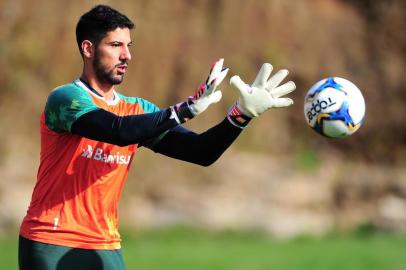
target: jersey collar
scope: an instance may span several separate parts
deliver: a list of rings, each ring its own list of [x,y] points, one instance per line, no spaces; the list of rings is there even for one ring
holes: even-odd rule
[[[120,99],[115,90],[113,88],[113,99],[111,100],[107,100],[101,95],[85,81],[80,79],[77,79],[73,82],[77,85],[89,93],[93,96],[97,98],[102,100],[108,104],[106,105],[117,105]]]

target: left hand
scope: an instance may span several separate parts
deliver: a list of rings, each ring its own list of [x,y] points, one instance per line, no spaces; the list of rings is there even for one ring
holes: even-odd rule
[[[243,82],[239,76],[233,76],[230,80],[230,84],[239,90],[240,97],[229,110],[227,117],[232,124],[240,128],[245,128],[251,119],[260,115],[269,109],[275,107],[285,107],[293,104],[293,100],[289,98],[280,98],[283,96],[295,90],[296,86],[294,82],[290,81],[279,86],[279,85],[288,74],[288,70],[284,69],[279,71],[268,80],[273,68],[271,64],[265,63],[261,68],[255,80],[251,86]]]
[[[240,96],[237,105],[242,112],[247,116],[252,118],[258,116],[271,108],[278,107],[286,107],[293,104],[293,100],[289,98],[280,98],[283,96],[295,90],[296,86],[294,82],[290,81],[279,86],[279,85],[288,74],[288,70],[284,69],[280,70],[269,79],[273,68],[271,64],[265,63],[261,68],[255,80],[251,86],[243,82],[239,76],[233,76],[230,80],[230,84],[239,90]]]

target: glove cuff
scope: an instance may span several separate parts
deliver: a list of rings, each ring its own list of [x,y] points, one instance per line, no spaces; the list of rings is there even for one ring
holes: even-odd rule
[[[181,124],[193,118],[194,116],[189,107],[189,101],[185,101],[187,102],[182,102],[177,104],[173,106],[170,106],[171,114],[170,118],[172,118],[176,120],[178,124]]]
[[[239,128],[243,129],[247,127],[249,123],[252,118],[243,113],[243,112],[239,106],[238,102],[235,102],[230,108],[228,111],[227,118],[231,124]]]

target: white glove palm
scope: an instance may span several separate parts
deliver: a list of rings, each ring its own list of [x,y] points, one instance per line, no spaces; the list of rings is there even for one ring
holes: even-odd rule
[[[289,98],[279,98],[297,89],[293,80],[286,83],[279,86],[279,85],[288,74],[288,70],[284,69],[279,71],[268,80],[273,68],[271,64],[265,63],[261,68],[255,80],[251,86],[243,82],[239,76],[233,76],[230,80],[230,84],[235,87],[239,91],[240,95],[239,99],[235,105],[243,114],[251,118],[256,117],[273,107],[286,107],[293,104],[293,100]]]

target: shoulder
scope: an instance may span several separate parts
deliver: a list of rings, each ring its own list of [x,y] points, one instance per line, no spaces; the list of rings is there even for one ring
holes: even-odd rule
[[[65,102],[69,100],[78,99],[91,100],[91,99],[90,95],[73,82],[71,83],[59,86],[52,90],[48,97],[48,101],[61,102]]]
[[[87,111],[90,109],[94,109],[94,107],[98,107],[94,103],[90,95],[74,82],[67,84],[58,87],[52,90],[48,97],[46,105],[46,110],[50,108],[56,108],[69,107],[70,109],[74,109]]]
[[[56,88],[49,94],[44,112],[45,116],[45,121],[48,127],[53,130],[58,132],[69,131],[73,122],[82,115],[88,112],[98,109],[89,94],[74,83],[68,83],[70,84],[63,85]]]
[[[119,97],[121,99],[125,102],[127,103],[136,104],[140,105],[143,110],[145,113],[149,113],[156,112],[160,110],[160,108],[151,102],[145,99],[137,97],[128,97],[118,93],[116,93]]]

